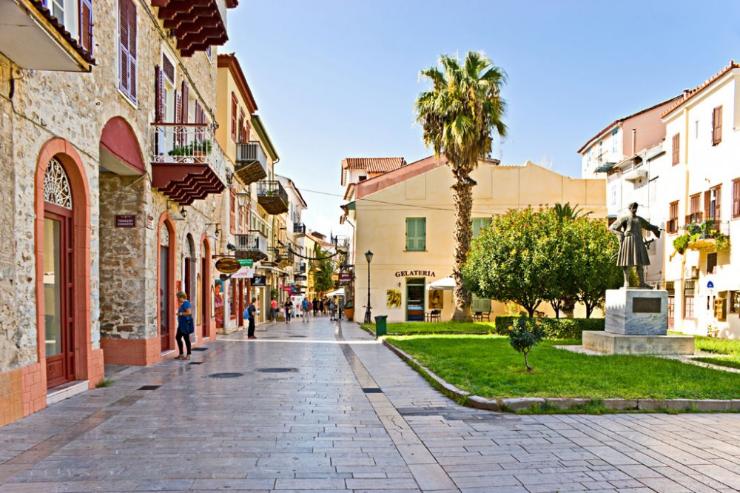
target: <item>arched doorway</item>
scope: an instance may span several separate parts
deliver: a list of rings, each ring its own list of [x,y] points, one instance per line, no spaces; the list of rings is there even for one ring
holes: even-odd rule
[[[164,216],[159,225],[158,258],[158,278],[159,318],[160,351],[164,352],[172,349],[172,339],[174,320],[173,288],[174,268],[174,255],[175,255],[173,238],[175,233],[171,222]]]
[[[211,338],[211,329],[212,309],[213,303],[211,295],[211,277],[209,260],[210,256],[210,247],[207,237],[202,240],[201,257],[201,279],[200,300],[201,308],[200,312],[202,321],[202,333],[204,338]]]
[[[194,319],[199,321],[197,286],[197,273],[196,269],[197,259],[194,241],[192,235],[188,232],[184,246],[183,267],[184,290],[190,300],[192,307]]]
[[[73,252],[75,247],[73,232],[73,200],[69,177],[58,159],[54,158],[49,161],[44,177],[44,208],[43,275],[44,297],[44,322],[47,386],[53,387],[75,379],[75,356],[74,311],[75,285],[73,276],[74,266]]]

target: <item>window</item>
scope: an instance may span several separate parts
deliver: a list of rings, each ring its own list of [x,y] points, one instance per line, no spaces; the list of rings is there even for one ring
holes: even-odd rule
[[[694,297],[695,281],[691,280],[687,280],[684,282],[683,313],[683,319],[695,319],[694,310]]]
[[[675,313],[675,294],[674,281],[666,281],[665,285],[665,289],[668,295],[668,299],[667,314],[669,327],[672,328],[674,327]]]
[[[712,145],[717,145],[721,142],[722,138],[722,105],[713,109],[712,120]]]
[[[232,190],[230,193],[230,232],[235,235],[236,232],[236,195]]]
[[[239,110],[238,127],[238,140],[236,140],[240,143],[244,143],[246,142],[245,137],[245,129],[244,125],[245,121],[245,115],[243,110]]]
[[[730,313],[740,313],[740,291],[730,291],[730,304],[729,309]]]
[[[426,218],[406,218],[406,251],[426,251]]]
[[[713,273],[716,267],[717,263],[717,254],[718,253],[714,252],[712,253],[708,253],[707,256],[706,263],[707,261],[706,269],[707,273],[711,274],[712,273]]]
[[[612,130],[611,134],[611,138],[612,150],[611,148],[612,153],[617,153],[618,148],[617,143],[617,139],[618,129],[616,128]]]
[[[720,219],[720,207],[721,185],[718,185],[705,192],[705,220],[711,220],[717,223]]]
[[[230,117],[231,121],[231,134],[232,140],[237,141],[237,120],[238,104],[237,99],[234,93],[232,91],[231,96],[231,113]]]
[[[672,141],[672,164],[675,165],[679,163],[679,156],[680,134],[677,133],[673,136]]]
[[[689,214],[686,218],[686,224],[698,224],[702,222],[703,218],[701,207],[701,194],[699,193],[691,196],[690,199],[690,203]]]
[[[669,211],[669,215],[667,223],[666,228],[669,233],[676,233],[678,230],[678,201],[670,202]]]
[[[119,28],[119,88],[132,102],[136,102],[137,98],[137,25],[137,17],[136,6],[132,0],[119,0],[118,4],[119,12],[118,20]]]
[[[738,178],[733,181],[733,213],[731,217],[736,218],[740,217],[740,178]]]
[[[485,217],[481,218],[472,218],[472,234],[473,238],[477,238],[480,234],[481,230],[487,227],[491,224],[492,220],[490,217]]]

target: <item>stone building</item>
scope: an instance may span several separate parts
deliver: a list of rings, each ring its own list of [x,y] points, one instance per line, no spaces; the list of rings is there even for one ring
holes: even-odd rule
[[[229,165],[215,139],[217,59],[214,47],[226,41],[227,10],[236,6],[238,0],[218,0],[192,12],[184,3],[170,0],[105,0],[55,3],[32,0],[8,0],[0,5],[0,17],[6,20],[0,42],[0,231],[7,241],[0,258],[0,425],[20,418],[77,389],[93,387],[103,378],[103,363],[152,364],[174,349],[176,291],[188,292],[195,308],[197,344],[215,334],[214,288],[210,256],[223,252],[219,234],[230,225],[218,220],[222,193],[228,184]]]

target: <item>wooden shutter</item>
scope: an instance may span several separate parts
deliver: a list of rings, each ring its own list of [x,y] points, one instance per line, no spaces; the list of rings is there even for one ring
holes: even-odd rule
[[[163,71],[159,66],[155,66],[155,122],[162,122],[164,118],[164,90]]]
[[[181,86],[182,101],[180,111],[181,109],[181,116],[180,118],[182,123],[188,123],[189,103],[189,89],[187,84],[183,79]]]
[[[704,193],[704,220],[708,220],[712,219],[711,212],[711,191],[707,191],[705,192]]]
[[[672,139],[672,164],[675,165],[679,163],[679,156],[680,134],[675,134]]]
[[[733,215],[732,213],[733,218],[740,217],[740,179],[735,179],[733,182]]]
[[[182,121],[181,119],[182,115],[182,102],[181,95],[176,89],[175,92],[175,123],[181,123]]]
[[[231,96],[231,113],[230,117],[231,123],[231,137],[235,142],[237,138],[237,101],[236,97],[232,91]]]
[[[135,102],[137,95],[137,13],[135,3],[131,0],[126,0],[129,4],[128,8],[129,36],[128,46],[129,60],[129,93]]]
[[[230,194],[230,232],[235,235],[236,232],[236,196],[233,190]]]
[[[129,34],[129,16],[128,12],[129,0],[119,0],[119,52],[120,68],[119,81],[121,90],[126,94],[130,94],[129,71],[130,67],[128,54]]]
[[[406,245],[406,249],[410,251],[424,251],[426,246],[425,243],[425,218],[407,218],[406,221],[407,238]]]
[[[249,142],[250,140],[250,125],[249,121],[246,121],[245,123],[245,127],[244,134],[245,142]]]
[[[715,189],[716,193],[715,198],[715,213],[714,220],[718,223],[721,219],[721,185],[718,185]]]
[[[80,30],[79,41],[81,46],[91,55],[93,54],[93,17],[92,0],[80,0]]]
[[[712,145],[716,145],[720,143],[722,139],[722,105],[713,109],[712,124]]]
[[[240,111],[238,125],[238,142],[243,143],[244,141],[244,124],[245,116],[243,111]]]

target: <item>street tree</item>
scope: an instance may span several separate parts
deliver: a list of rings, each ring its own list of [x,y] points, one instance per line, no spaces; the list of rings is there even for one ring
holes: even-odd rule
[[[454,270],[456,307],[453,319],[459,321],[471,320],[471,296],[463,282],[462,270],[469,252],[472,235],[471,217],[473,180],[470,175],[480,160],[490,157],[493,144],[493,131],[504,137],[506,133],[506,126],[503,121],[505,103],[501,96],[501,88],[505,81],[505,72],[493,64],[484,54],[470,51],[462,62],[456,57],[444,55],[440,58],[439,66],[422,70],[421,75],[432,82],[432,88],[421,93],[416,102],[417,121],[422,125],[424,143],[433,148],[436,156],[444,156],[454,176],[453,197],[455,208],[455,237],[456,241]]]
[[[319,244],[314,245],[314,260],[312,260],[310,273],[313,277],[314,288],[316,292],[321,293],[331,290],[334,286],[334,281],[331,279],[334,272],[334,266],[330,252],[321,248]]]

